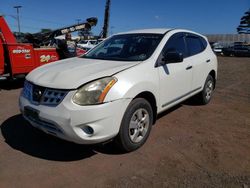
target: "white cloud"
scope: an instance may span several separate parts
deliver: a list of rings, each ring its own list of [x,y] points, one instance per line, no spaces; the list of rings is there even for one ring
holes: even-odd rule
[[[160,18],[160,16],[156,15],[153,17],[157,20],[161,19]]]

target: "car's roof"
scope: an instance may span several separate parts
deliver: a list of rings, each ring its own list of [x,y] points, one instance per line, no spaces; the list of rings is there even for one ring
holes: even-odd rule
[[[200,34],[190,30],[183,29],[179,29],[175,28],[176,29],[170,28],[151,28],[153,29],[148,29],[134,30],[126,32],[118,33],[119,34],[138,34],[143,33],[158,34],[164,34],[170,31],[179,32],[186,32],[198,35],[204,37],[204,36]]]
[[[160,34],[164,34],[169,31],[173,29],[163,28],[156,28],[154,29],[148,29],[134,30],[126,32],[118,33],[119,34],[123,34],[138,33],[151,33]]]

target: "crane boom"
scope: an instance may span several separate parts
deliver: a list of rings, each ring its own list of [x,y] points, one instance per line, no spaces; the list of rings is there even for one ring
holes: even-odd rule
[[[40,33],[31,34],[27,34],[25,38],[27,39],[29,43],[31,43],[36,47],[38,47],[43,45],[47,45],[51,42],[50,41],[54,39],[54,37],[77,31],[82,30],[89,30],[94,26],[97,24],[97,18],[93,17],[86,19],[86,22],[80,23],[65,27],[61,28],[51,31],[43,33],[39,32]]]

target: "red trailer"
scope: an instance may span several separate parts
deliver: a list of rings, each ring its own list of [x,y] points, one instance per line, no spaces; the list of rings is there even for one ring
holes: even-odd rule
[[[0,77],[12,78],[24,76],[32,70],[39,66],[55,61],[60,59],[57,48],[48,47],[44,47],[34,48],[32,43],[18,43],[15,37],[8,26],[3,16],[0,16]],[[47,33],[39,35],[39,40],[43,42],[43,44],[51,38],[59,35],[64,34],[86,28],[90,28],[97,23],[97,18],[91,18],[87,23],[79,24],[57,30]],[[38,36],[38,34],[35,35]]]

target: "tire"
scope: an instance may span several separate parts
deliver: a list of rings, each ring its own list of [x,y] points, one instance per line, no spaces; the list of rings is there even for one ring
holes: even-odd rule
[[[153,111],[151,106],[149,102],[146,100],[142,98],[136,98],[130,103],[125,112],[122,120],[119,132],[115,139],[115,142],[118,147],[123,151],[128,152],[133,151],[137,149],[143,145],[146,141],[150,133],[153,122]]]
[[[209,103],[212,97],[213,92],[215,84],[214,79],[211,75],[208,75],[208,76],[205,82],[203,89],[198,95],[199,96],[197,96],[200,103],[200,104],[205,105]]]

